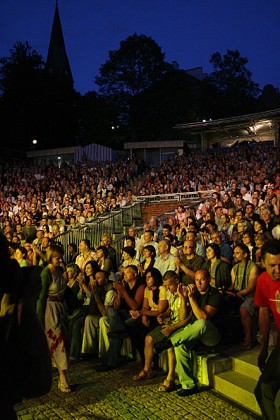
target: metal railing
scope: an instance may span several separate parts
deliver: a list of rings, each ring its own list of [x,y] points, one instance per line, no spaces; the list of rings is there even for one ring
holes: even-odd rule
[[[138,197],[141,199],[145,202],[151,202],[170,201],[179,201],[179,202],[187,200],[196,200],[201,201],[206,198],[211,196],[215,190],[200,190],[202,191],[185,192],[181,193],[163,194],[152,195],[142,196]]]
[[[67,261],[69,256],[67,244],[74,243],[78,246],[82,239],[88,239],[92,247],[99,245],[102,235],[106,232],[112,239],[112,243],[116,250],[117,254],[117,263],[120,264],[121,256],[121,251],[124,245],[127,227],[134,225],[137,228],[139,238],[143,232],[141,206],[143,202],[172,201],[177,201],[190,200],[190,205],[185,205],[185,209],[195,209],[202,202],[211,196],[212,190],[187,193],[165,194],[164,195],[139,197],[140,201],[131,204],[109,214],[100,217],[95,221],[80,228],[70,230],[55,237],[54,240],[60,243],[63,247],[65,254],[65,260]],[[173,211],[169,211],[157,216],[163,224],[170,216],[175,216],[175,206]],[[206,196],[201,197],[201,193]]]

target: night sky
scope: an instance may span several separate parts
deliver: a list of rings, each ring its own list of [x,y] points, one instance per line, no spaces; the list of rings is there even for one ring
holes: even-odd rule
[[[74,88],[82,94],[91,90],[97,90],[93,80],[98,75],[100,66],[107,60],[109,50],[118,50],[120,42],[134,33],[150,36],[162,49],[168,62],[177,61],[180,69],[189,69],[202,66],[204,72],[209,73],[212,69],[209,60],[212,53],[217,51],[224,55],[227,49],[238,49],[242,57],[247,57],[249,61],[247,67],[252,73],[252,79],[262,87],[268,83],[280,88],[280,0],[214,0],[210,1],[190,0],[59,0],[58,4],[67,52],[74,80]],[[46,60],[55,7],[55,0],[0,0],[0,25],[1,29],[0,48],[0,57],[8,56],[11,48],[18,41],[27,41]]]

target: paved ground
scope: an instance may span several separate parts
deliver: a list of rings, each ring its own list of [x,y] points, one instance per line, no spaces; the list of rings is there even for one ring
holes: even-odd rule
[[[103,420],[108,419],[131,419],[164,420],[171,419],[175,420],[188,419],[224,419],[228,420],[253,419],[259,418],[224,399],[212,390],[201,390],[198,394],[188,397],[180,397],[176,395],[176,391],[169,393],[157,392],[159,384],[164,380],[164,372],[160,372],[152,379],[139,382],[132,381],[132,376],[139,371],[140,366],[139,362],[130,362],[111,372],[94,372],[99,361],[83,361],[72,365],[68,372],[69,381],[74,391],[69,394],[63,394],[57,388],[57,377],[54,373],[52,390],[48,395],[38,399],[27,400],[16,406],[17,415],[19,420],[68,419],[84,420],[89,419]]]

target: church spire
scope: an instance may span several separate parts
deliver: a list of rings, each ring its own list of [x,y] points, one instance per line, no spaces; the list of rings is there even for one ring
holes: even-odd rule
[[[46,68],[50,73],[63,76],[71,83],[72,87],[74,83],[70,66],[65,46],[62,28],[58,8],[58,4],[57,0],[56,1],[56,5],[51,35],[46,64]]]

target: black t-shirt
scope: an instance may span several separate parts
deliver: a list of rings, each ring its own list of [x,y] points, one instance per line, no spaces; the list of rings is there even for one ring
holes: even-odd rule
[[[225,317],[225,298],[219,292],[215,287],[209,286],[208,291],[204,294],[197,293],[197,301],[200,307],[203,308],[208,305],[218,310],[210,319],[210,320],[216,327],[221,334],[223,332]],[[191,324],[197,320],[196,316],[192,313]]]

